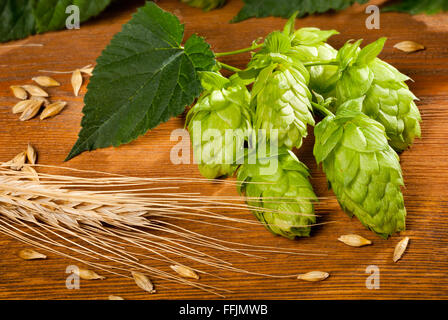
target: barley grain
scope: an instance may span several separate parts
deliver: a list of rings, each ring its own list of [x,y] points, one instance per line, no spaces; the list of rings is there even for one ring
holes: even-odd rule
[[[31,96],[42,97],[47,97],[49,96],[47,92],[41,88],[35,85],[23,85],[22,88],[26,90]]]
[[[187,278],[199,279],[200,278],[198,274],[193,270],[185,266],[177,265],[171,265],[170,268],[180,275]]]
[[[26,100],[28,96],[26,90],[19,86],[10,86],[10,88],[16,98],[23,100]]]
[[[372,242],[369,240],[361,236],[354,234],[346,234],[348,235],[343,235],[338,238],[338,240],[350,246],[357,247],[361,247],[366,245],[370,245]]]
[[[19,119],[22,121],[26,121],[31,119],[37,115],[43,103],[42,101],[34,100],[30,100],[32,101],[23,112]]]
[[[41,86],[46,87],[53,87],[60,86],[60,83],[54,79],[50,77],[46,76],[38,76],[31,79]]]
[[[24,250],[20,250],[18,254],[20,258],[21,258],[25,260],[39,260],[46,259],[47,257],[47,256],[36,251],[32,249],[22,249]]]
[[[91,67],[90,65],[85,67],[84,67],[81,69],[80,70],[81,72],[90,76],[94,75],[93,74],[94,67]]]
[[[298,275],[298,279],[312,282],[322,281],[328,278],[329,277],[329,273],[320,271],[312,271],[307,273]]]
[[[394,45],[394,48],[409,53],[425,49],[426,48],[422,45],[413,41],[403,41]]]
[[[36,151],[30,143],[28,143],[26,153],[29,163],[34,164],[32,165],[36,164],[37,157],[37,153]]]
[[[14,114],[21,113],[31,104],[33,103],[33,100],[25,100],[17,103],[12,109],[12,111]]]
[[[9,163],[10,168],[17,171],[21,170],[24,165],[26,161],[26,152],[21,152],[15,156]]]
[[[155,293],[156,293],[156,290],[154,288],[154,286],[147,276],[144,275],[138,272],[132,272],[132,275],[138,287],[145,291],[146,291],[152,294]]]
[[[47,99],[43,97],[32,96],[30,99],[31,100],[37,101],[41,101],[43,105],[43,106],[47,107],[46,106],[50,105],[50,101]]]
[[[75,96],[78,96],[79,94],[80,89],[82,85],[83,81],[82,75],[80,70],[78,69],[73,72],[71,81]]]
[[[86,280],[102,280],[106,277],[98,275],[95,271],[94,271],[82,268],[77,268],[74,273],[78,275],[81,279]]]
[[[393,261],[396,262],[401,259],[401,258],[405,251],[408,245],[410,239],[408,238],[410,237],[406,237],[399,241],[395,248],[393,257]]]
[[[67,103],[62,101],[58,101],[46,107],[42,112],[40,116],[40,119],[43,120],[54,116],[58,114],[64,109],[67,104]]]

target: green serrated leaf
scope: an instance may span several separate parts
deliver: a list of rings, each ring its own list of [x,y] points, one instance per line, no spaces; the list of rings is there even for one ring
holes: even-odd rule
[[[95,1],[85,0],[0,0],[0,42],[4,42],[24,38],[32,34],[61,29],[65,28],[66,21],[70,14],[66,13],[67,7],[71,5],[78,6],[80,14],[80,22],[86,21],[102,12],[113,0],[99,0]]]
[[[216,63],[215,56],[212,50],[211,52],[210,46],[203,37],[200,37],[194,34],[186,42],[184,48],[186,53],[190,58],[192,60],[193,64],[198,71],[206,71],[211,70],[215,67]]]
[[[434,14],[446,11],[448,11],[448,0],[403,0],[402,2],[384,7],[382,10],[385,12],[395,11],[408,13],[413,15],[423,13],[430,14]]]
[[[35,22],[33,12],[33,1],[27,0],[0,0],[0,42],[4,42],[23,38],[31,34],[35,33]]]
[[[181,0],[182,2],[194,7],[199,8],[204,10],[202,11],[209,11],[218,8],[222,6],[226,3],[226,0]]]
[[[66,12],[67,7],[71,5],[75,5],[79,7],[80,13],[80,22],[83,22],[101,13],[111,2],[111,0],[98,0],[94,1],[86,0],[46,0],[42,1],[38,1],[35,7],[34,13],[36,21],[36,31],[39,33],[55,30],[63,29],[65,26],[67,17],[69,16]]]
[[[232,22],[239,22],[254,17],[258,18],[263,17],[274,16],[278,17],[289,18],[293,12],[298,11],[299,13],[299,18],[309,14],[322,13],[332,10],[343,10],[350,6],[356,2],[361,3],[365,3],[369,0],[288,0],[244,0],[245,5],[237,15],[237,16],[233,18]]]
[[[133,17],[114,38],[98,59],[94,75],[89,84],[83,111],[82,129],[78,140],[68,156],[67,161],[84,151],[111,146],[117,146],[130,142],[171,117],[179,115],[202,91],[196,67],[202,70],[206,64],[212,66],[212,62],[205,63],[205,56],[213,60],[209,47],[198,42],[204,40],[198,37],[193,38],[185,51],[181,46],[184,30],[183,26],[175,16],[162,10],[152,2],[147,2]],[[198,48],[203,48],[203,57],[199,57]]]

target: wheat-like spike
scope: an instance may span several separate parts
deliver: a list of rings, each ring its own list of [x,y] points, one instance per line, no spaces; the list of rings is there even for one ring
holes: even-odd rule
[[[216,251],[237,253],[252,258],[263,258],[249,252],[280,253],[307,255],[322,255],[321,253],[256,246],[212,238],[182,227],[177,222],[186,220],[216,225],[220,228],[226,227],[225,223],[252,224],[251,220],[234,218],[212,212],[213,204],[218,208],[241,211],[242,205],[234,203],[239,199],[232,197],[209,197],[196,194],[179,192],[179,183],[204,182],[198,179],[164,178],[135,178],[97,172],[99,177],[89,178],[32,172],[11,170],[8,164],[0,164],[0,232],[6,234],[37,248],[72,258],[96,270],[101,270],[127,277],[133,271],[145,274],[156,280],[166,280],[191,286],[220,295],[225,290],[187,279],[140,262],[141,258],[167,263],[167,267],[174,265],[189,267],[184,263],[186,259],[198,264],[224,270],[270,277],[293,277],[297,275],[267,275],[237,268],[229,262],[214,255],[204,252],[201,248],[212,249]],[[100,264],[91,260],[106,259],[111,264]],[[195,267],[190,269],[205,275],[211,274]],[[26,168],[40,168],[30,165]]]

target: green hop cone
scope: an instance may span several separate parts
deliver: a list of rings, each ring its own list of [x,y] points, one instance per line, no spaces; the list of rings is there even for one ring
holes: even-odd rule
[[[278,130],[278,146],[285,146],[290,149],[301,146],[303,138],[307,137],[307,125],[314,125],[311,102],[311,94],[308,88],[309,74],[307,70],[299,60],[287,56],[286,53],[290,52],[291,46],[289,37],[280,32],[274,32],[269,35],[265,42],[265,48],[253,57],[250,67],[257,68],[261,70],[255,80],[252,92],[252,105],[255,109],[254,116],[254,130],[265,130],[266,137],[270,139],[272,130]]]
[[[219,177],[233,174],[238,166],[236,161],[240,152],[244,152],[244,142],[251,127],[251,116],[249,107],[250,95],[246,87],[224,77],[217,73],[209,72],[200,72],[201,81],[205,91],[187,115],[186,125],[189,131],[193,146],[194,157],[199,163],[199,170],[204,177],[212,179]]]
[[[403,151],[411,145],[415,137],[420,137],[421,133],[420,125],[421,119],[420,113],[414,101],[417,99],[404,82],[410,79],[392,66],[376,57],[381,52],[386,39],[382,38],[359,50],[360,41],[353,43],[348,43],[338,52],[338,59],[341,65],[340,79],[336,83],[334,94],[340,102],[365,96],[362,112],[381,123],[385,128],[391,146],[398,152]]]
[[[290,151],[282,147],[279,151],[278,162],[272,160],[258,159],[256,164],[243,164],[238,171],[237,178],[240,183],[238,192],[246,194],[248,205],[254,208],[261,208],[252,211],[258,220],[264,224],[266,228],[274,234],[291,239],[310,235],[311,225],[316,222],[313,203],[317,199],[312,187],[308,179],[309,175],[307,167],[297,159],[297,157]]]
[[[370,88],[366,95],[363,111],[367,115],[383,124],[390,139],[389,144],[396,150],[400,152],[408,148],[413,142],[415,138],[421,136],[421,127],[420,129],[421,116],[419,110],[414,101],[417,99],[405,83],[409,78],[401,73],[392,66],[381,60],[376,58],[371,62],[369,66],[373,73],[374,77]]]
[[[315,127],[315,133],[316,141],[314,149],[314,153],[317,163],[322,163],[325,174],[342,208],[351,215],[353,214],[361,221],[363,225],[385,238],[394,233],[405,230],[405,221],[406,213],[401,188],[404,184],[398,154],[389,146],[384,128],[381,124],[362,113],[363,97],[342,103],[335,115],[329,115]]]
[[[338,51],[330,45],[326,43],[329,38],[334,35],[339,34],[339,32],[335,30],[321,30],[317,28],[302,28],[294,31],[295,20],[297,13],[295,13],[288,21],[284,29],[284,33],[290,36],[291,40],[291,50],[288,55],[296,57],[303,62],[323,62],[335,60],[337,56]],[[309,87],[314,91],[318,93],[323,94],[328,91],[329,80],[336,76],[338,69],[337,65],[326,64],[321,65],[311,66],[307,68],[310,74],[310,80]]]
[[[223,6],[226,2],[226,0],[181,0],[182,2],[194,7],[202,9],[205,11],[209,11]]]

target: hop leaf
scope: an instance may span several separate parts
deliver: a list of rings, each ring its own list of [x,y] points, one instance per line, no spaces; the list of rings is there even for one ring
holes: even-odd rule
[[[291,151],[281,148],[278,157],[276,157],[268,152],[268,156],[274,156],[269,162],[261,158],[254,164],[245,163],[238,171],[238,181],[242,183],[239,187],[239,193],[246,193],[248,205],[258,208],[252,211],[258,220],[263,223],[268,230],[275,234],[291,239],[296,237],[309,236],[311,228],[310,225],[316,223],[316,218],[314,212],[313,202],[316,201],[316,196],[308,179],[309,173],[305,165],[299,161]],[[278,163],[274,163],[272,159],[277,159]]]
[[[216,73],[210,72],[201,72],[200,75],[203,87],[207,90],[198,101],[196,105],[192,108],[187,116],[187,124],[193,145],[195,159],[199,162],[199,170],[204,177],[211,179],[227,175],[232,175],[238,166],[235,162],[244,149],[244,141],[251,126],[251,117],[249,109],[250,95],[246,87],[235,83],[224,77]]]
[[[181,45],[184,33],[184,27],[174,15],[163,10],[152,2],[147,2],[111,41],[109,45],[98,59],[94,75],[91,79],[85,99],[84,115],[78,139],[66,160],[70,159],[85,151],[128,143],[170,118],[180,114],[199,96],[203,89],[197,73],[214,67],[214,55],[209,46],[203,39],[194,35],[186,41],[184,49]]]
[[[380,123],[370,118],[361,112],[363,105],[363,98],[349,100],[340,106],[336,116],[328,116],[316,126],[315,131],[316,142],[314,149],[314,154],[317,162],[323,164],[323,169],[332,188],[337,197],[342,208],[350,214],[354,214],[365,226],[385,238],[394,233],[405,229],[405,219],[406,213],[401,188],[404,184],[398,156],[394,150],[389,146],[384,128]]]
[[[181,0],[182,2],[194,7],[202,9],[205,11],[209,11],[222,6],[226,3],[226,0]]]

